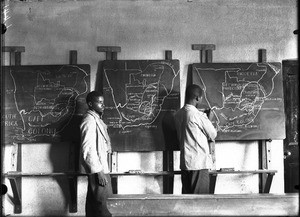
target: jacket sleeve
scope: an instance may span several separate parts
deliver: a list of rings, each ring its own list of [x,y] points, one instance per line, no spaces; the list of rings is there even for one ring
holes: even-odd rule
[[[82,123],[80,127],[81,135],[81,153],[80,153],[83,160],[83,163],[87,173],[97,173],[103,170],[103,167],[100,161],[97,148],[98,144],[97,143],[97,131],[96,127],[97,127],[95,120],[91,118],[86,118]]]
[[[212,123],[205,114],[201,114],[201,116],[200,121],[202,126],[199,127],[204,131],[204,132],[206,135],[208,139],[209,140],[210,140],[214,141],[217,135],[217,131],[214,127]]]

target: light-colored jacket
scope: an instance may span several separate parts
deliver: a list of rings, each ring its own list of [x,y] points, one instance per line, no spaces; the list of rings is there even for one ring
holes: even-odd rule
[[[111,144],[109,136],[107,130],[106,124],[102,121],[97,113],[91,110],[88,110],[84,117],[80,126],[81,137],[80,160],[81,164],[85,170],[86,173],[97,173],[101,171],[105,173],[110,173],[107,159],[108,154],[111,150]]]
[[[208,118],[206,114],[200,111],[193,105],[187,104],[179,110],[175,115],[175,123],[178,137],[180,145],[180,170],[193,170],[208,169],[212,169],[212,158],[209,152],[209,145],[208,140],[214,141],[217,135],[217,132],[210,120]]]

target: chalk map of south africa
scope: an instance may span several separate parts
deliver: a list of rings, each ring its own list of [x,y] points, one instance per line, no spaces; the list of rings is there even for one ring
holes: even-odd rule
[[[15,142],[30,143],[56,141],[61,141],[62,137],[66,137],[66,129],[73,127],[70,123],[74,116],[81,115],[85,112],[86,107],[85,98],[89,90],[90,65],[32,65],[30,66],[19,66],[5,67],[5,120],[4,122],[6,142]]]
[[[285,136],[284,113],[284,106],[282,82],[281,63],[234,63],[230,64],[212,63],[210,64],[193,64],[193,82],[198,84],[203,87],[204,92],[203,101],[203,108],[210,108],[214,115],[213,123],[218,131],[218,135],[217,139],[222,140],[232,140],[243,139],[247,140],[262,139],[283,139]]]
[[[167,114],[175,112],[180,106],[179,73],[179,61],[175,60],[164,61],[146,60],[139,60],[123,61],[104,61],[103,74],[103,87],[105,103],[105,109],[103,117],[105,123],[108,125],[110,134],[112,138],[112,143],[122,150],[133,149],[143,150],[160,149],[164,148],[163,140],[164,136],[162,130],[162,123]],[[138,145],[139,138],[144,140]]]

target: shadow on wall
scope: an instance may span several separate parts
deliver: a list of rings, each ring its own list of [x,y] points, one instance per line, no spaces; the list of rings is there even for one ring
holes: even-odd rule
[[[79,162],[80,140],[80,131],[79,127],[82,120],[82,115],[74,115],[70,121],[64,129],[60,134],[62,142],[52,143],[50,149],[49,155],[49,159],[51,163],[53,173],[78,172],[79,170]],[[49,215],[50,216],[54,216],[55,212],[59,212],[58,216],[62,213],[68,213],[71,200],[70,191],[69,181],[67,176],[57,176],[53,178],[59,187],[60,189],[60,195],[62,195],[62,198],[57,197],[63,202],[56,206],[64,209],[63,210],[55,211],[55,207],[50,207],[45,204],[43,211],[45,216]]]

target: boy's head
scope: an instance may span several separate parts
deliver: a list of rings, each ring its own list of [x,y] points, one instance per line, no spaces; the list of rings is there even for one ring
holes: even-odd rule
[[[89,108],[89,109],[93,110],[98,113],[101,114],[103,113],[105,107],[104,104],[104,98],[102,93],[101,92],[93,91],[89,93],[88,94],[86,98],[86,102]]]
[[[191,84],[193,85],[189,85],[186,89],[185,99],[185,103],[190,104],[196,105],[201,103],[202,101],[203,89],[202,91],[201,87],[195,84]]]

